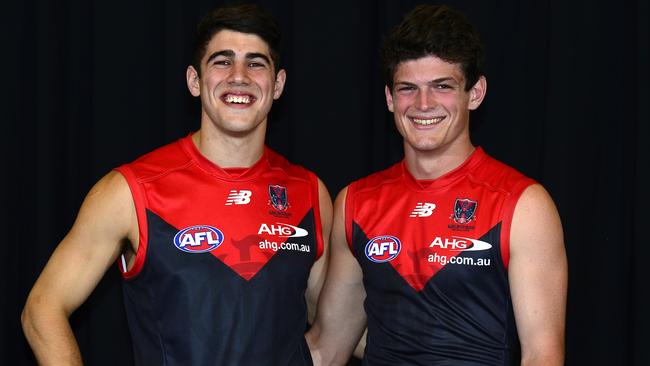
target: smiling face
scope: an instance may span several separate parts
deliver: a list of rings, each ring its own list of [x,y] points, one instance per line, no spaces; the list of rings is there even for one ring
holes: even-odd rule
[[[279,98],[283,90],[286,75],[284,69],[275,73],[275,67],[272,63],[268,45],[257,35],[227,30],[221,30],[213,36],[206,48],[206,52],[201,61],[200,75],[192,66],[188,66],[187,75],[188,88],[193,96],[200,96],[202,108],[201,129],[215,127],[220,132],[236,136],[245,135],[253,131],[265,130],[267,117],[274,99]]]
[[[465,91],[465,79],[459,64],[448,63],[435,56],[426,56],[418,59],[405,61],[398,64],[393,79],[393,91],[386,87],[385,91],[388,108],[394,115],[396,126],[403,138],[405,152],[408,156],[414,153],[427,151],[456,152],[462,153],[463,149],[472,150],[472,146],[469,137],[469,111],[477,108],[482,101],[486,90],[486,82],[483,76],[469,91]]]

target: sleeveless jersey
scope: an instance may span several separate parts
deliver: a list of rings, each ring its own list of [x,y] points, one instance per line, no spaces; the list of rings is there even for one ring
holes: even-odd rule
[[[488,156],[480,147],[460,166],[436,180],[418,181],[408,172],[405,161],[353,183],[348,188],[345,211],[347,240],[363,272],[363,280],[367,295],[364,306],[368,317],[368,332],[364,363],[370,365],[503,365],[518,364],[519,348],[510,295],[507,272],[510,227],[515,205],[521,193],[534,181]]]
[[[139,245],[133,267],[123,274],[124,297],[137,365],[308,365],[312,363],[304,336],[307,320],[307,310],[304,296],[311,267],[322,251],[317,177],[302,167],[289,164],[284,158],[267,148],[259,161],[252,168],[221,169],[202,156],[189,136],[143,156],[134,162],[116,169],[127,179],[135,204],[139,228]]]

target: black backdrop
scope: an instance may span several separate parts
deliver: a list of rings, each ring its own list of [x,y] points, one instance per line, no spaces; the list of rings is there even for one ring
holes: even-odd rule
[[[645,0],[611,2],[552,0],[535,1],[496,0],[490,1],[448,1],[471,17],[487,43],[488,95],[482,107],[472,115],[472,140],[497,157],[543,183],[555,199],[563,221],[570,269],[567,329],[567,365],[650,365],[650,308],[650,246],[642,228],[650,223],[649,200],[645,188],[650,158],[647,103],[649,96],[649,6]],[[2,248],[0,255],[0,364],[32,365],[34,361],[20,329],[19,314],[29,289],[59,240],[71,226],[82,199],[93,183],[110,169],[198,128],[199,104],[187,92],[184,77],[191,33],[197,20],[218,1],[26,1],[4,4],[0,16],[2,75],[0,119],[4,137],[0,149],[2,162],[1,197]],[[274,104],[267,141],[272,148],[315,171],[335,195],[346,183],[399,160],[402,148],[383,100],[383,86],[377,70],[377,48],[381,38],[417,1],[265,1],[260,2],[280,19],[285,33],[283,63],[288,72],[288,84],[280,101]],[[123,312],[118,271],[113,269],[72,319],[87,365],[130,365],[130,341]]]

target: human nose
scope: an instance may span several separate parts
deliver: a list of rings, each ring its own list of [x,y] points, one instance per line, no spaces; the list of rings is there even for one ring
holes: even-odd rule
[[[433,93],[428,90],[424,90],[420,89],[418,92],[416,104],[416,108],[420,110],[425,111],[435,106],[436,102],[435,103],[434,93]]]
[[[249,78],[247,65],[244,63],[234,63],[229,76],[228,82],[235,84],[247,84],[250,80]]]

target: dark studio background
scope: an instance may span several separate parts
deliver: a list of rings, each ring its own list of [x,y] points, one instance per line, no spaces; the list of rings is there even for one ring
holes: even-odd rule
[[[642,231],[650,222],[647,175],[650,164],[649,133],[649,6],[645,0],[616,2],[551,0],[513,1],[448,1],[471,18],[487,43],[488,96],[480,109],[472,114],[472,140],[493,155],[543,183],[557,203],[563,222],[570,268],[567,331],[567,365],[650,365],[650,308],[650,246]],[[2,177],[0,181],[2,245],[0,262],[0,365],[34,365],[33,358],[22,333],[18,319],[27,294],[54,248],[68,230],[88,189],[112,168],[198,129],[199,104],[185,87],[185,68],[189,61],[190,36],[198,20],[217,1],[22,1],[4,3],[0,15],[3,75],[0,101]],[[267,144],[292,160],[314,170],[328,186],[333,196],[347,183],[401,159],[401,143],[385,105],[377,63],[377,47],[382,36],[418,1],[266,1],[259,2],[280,19],[284,35],[283,63],[289,75],[284,95],[273,107]],[[111,270],[88,300],[71,318],[87,365],[132,365],[130,343],[123,309],[117,268]]]

